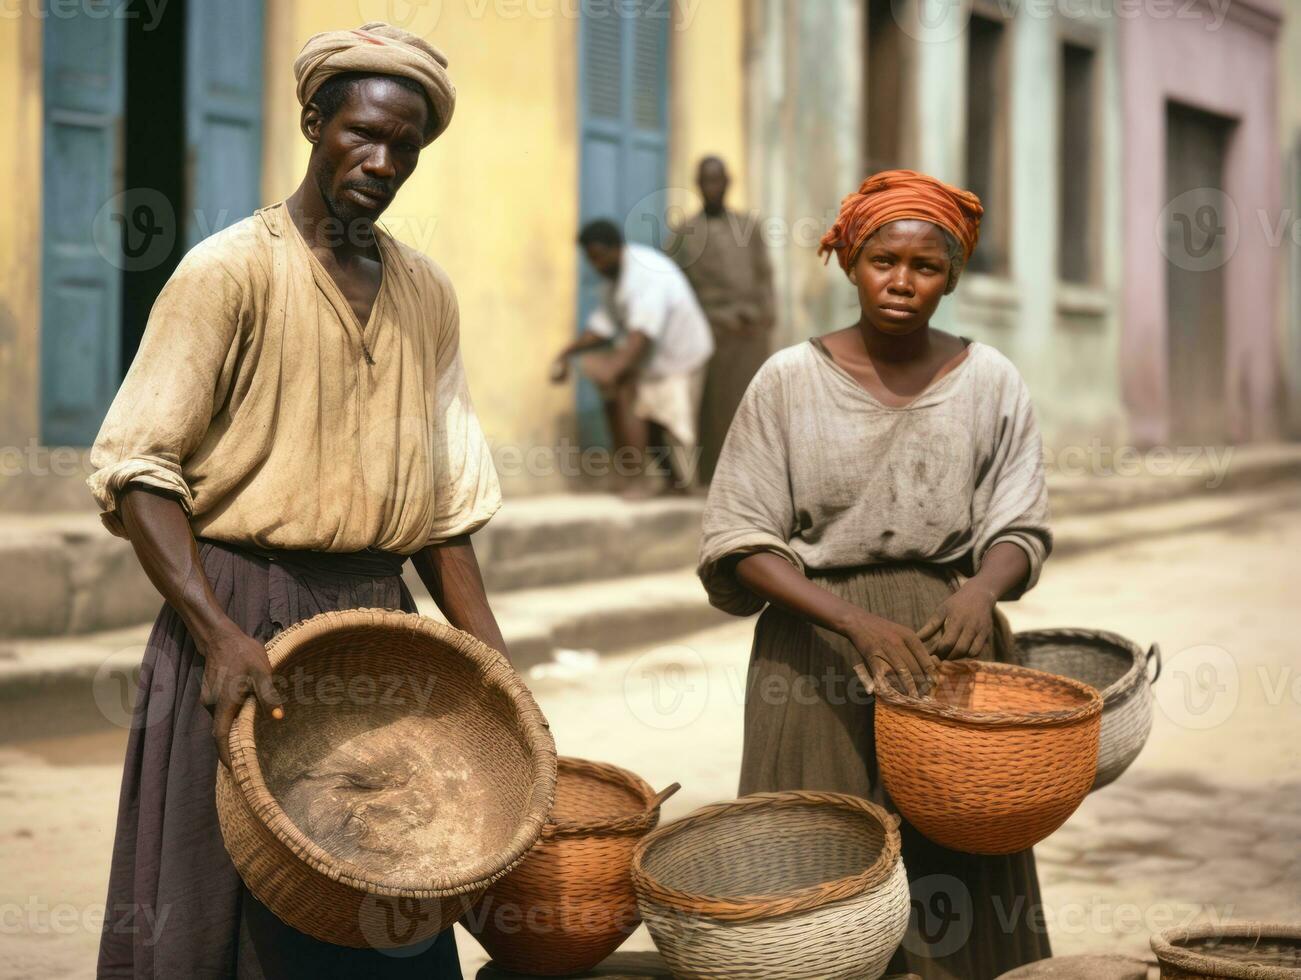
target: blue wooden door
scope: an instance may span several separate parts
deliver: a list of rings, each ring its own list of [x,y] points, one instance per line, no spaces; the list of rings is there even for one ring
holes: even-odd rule
[[[118,253],[115,242],[96,238],[121,232],[114,223],[101,217],[122,189],[125,36],[118,10],[128,0],[85,0],[73,16],[47,16],[43,28],[43,205],[41,335],[41,439],[44,444],[82,446],[92,443],[119,379],[120,271],[110,258]]]
[[[260,204],[264,0],[188,0],[186,7],[186,160],[187,174],[186,241],[189,246],[251,214]]]
[[[629,240],[662,246],[658,204],[667,181],[668,79],[669,5],[650,0],[638,0],[634,3],[584,6],[580,32],[580,116],[581,122],[580,223],[607,217],[622,227]],[[580,437],[585,445],[609,445],[609,437],[597,393],[587,381],[580,381],[577,394]],[[600,278],[580,259],[578,327],[580,331],[600,298]]]

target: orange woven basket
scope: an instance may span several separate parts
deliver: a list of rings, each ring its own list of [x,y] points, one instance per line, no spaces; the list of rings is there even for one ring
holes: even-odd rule
[[[928,697],[913,697],[888,687],[877,690],[875,712],[877,760],[885,787],[900,813],[929,840],[956,851],[988,855],[1012,853],[1031,847],[1057,829],[1083,801],[1096,777],[1103,700],[1095,689],[1078,681],[1012,665],[972,660],[942,662],[938,684]]]
[[[631,856],[639,841],[658,824],[661,804],[681,787],[676,782],[657,794],[639,776],[613,765],[562,756],[559,760],[555,806],[539,840],[521,865],[491,886],[461,921],[491,955],[494,968],[531,975],[558,976],[587,972],[613,953],[641,923],[630,871]]]

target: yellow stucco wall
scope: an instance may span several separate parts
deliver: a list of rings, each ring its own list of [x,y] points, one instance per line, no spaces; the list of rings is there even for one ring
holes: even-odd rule
[[[444,265],[456,286],[461,303],[463,348],[477,407],[494,446],[552,446],[575,435],[573,388],[547,385],[545,366],[575,330],[579,159],[577,85],[579,23],[572,3],[451,0],[395,5],[387,0],[285,0],[267,4],[263,197],[268,203],[289,195],[301,178],[309,150],[299,131],[291,63],[310,34],[404,13],[412,18],[404,26],[426,36],[446,52],[458,91],[457,114],[448,132],[422,156],[421,165],[385,217],[389,230]],[[0,315],[0,406],[5,445],[35,436],[38,424],[41,72],[38,18],[0,18],[0,118],[14,119],[18,137],[2,159],[6,180],[0,180],[0,279],[5,285]],[[670,56],[670,186],[691,189],[696,161],[704,153],[720,153],[731,163],[736,181],[732,203],[745,204],[742,56],[744,0],[675,0]],[[503,472],[508,491],[560,488],[561,475]]]
[[[548,386],[544,372],[551,357],[573,334],[579,254],[574,244],[579,212],[577,70],[579,23],[562,3],[515,4],[465,1],[411,6],[413,20],[404,26],[423,34],[447,54],[459,97],[450,130],[422,156],[420,167],[385,216],[389,230],[445,266],[457,289],[462,311],[462,344],[477,409],[493,446],[552,446],[575,435],[573,388]],[[671,39],[670,185],[690,188],[697,157],[715,151],[736,162],[736,202],[744,201],[742,69],[742,0],[705,0],[677,4]],[[278,5],[269,16],[266,79],[265,197],[269,200],[286,196],[300,180],[308,149],[297,129],[298,107],[293,92],[291,64],[302,42],[313,32],[353,25],[372,12],[354,0],[305,0]],[[498,453],[508,491],[560,488],[562,476],[544,471],[516,472],[509,456]]]
[[[746,152],[744,73],[745,0],[685,0],[675,6],[675,20],[671,43],[671,121],[668,175],[671,186],[694,189],[697,162],[702,155],[717,154],[725,160],[734,178],[728,202],[732,208],[744,208],[749,204]]]
[[[21,446],[37,435],[39,423],[39,346],[41,187],[41,22],[32,16],[0,18],[0,115],[12,132],[0,157],[0,316],[0,446]]]

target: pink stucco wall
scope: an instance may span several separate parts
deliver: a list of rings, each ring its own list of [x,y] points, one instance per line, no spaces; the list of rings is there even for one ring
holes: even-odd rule
[[[1188,3],[1184,0],[1146,0],[1139,15],[1123,20],[1120,31],[1124,152],[1124,247],[1123,326],[1120,346],[1122,387],[1135,440],[1146,443],[1165,442],[1169,437],[1166,276],[1157,223],[1166,204],[1165,124],[1167,99],[1237,120],[1227,153],[1224,191],[1238,211],[1240,234],[1236,250],[1225,266],[1227,426],[1233,440],[1266,438],[1275,432],[1279,356],[1275,326],[1277,289],[1284,251],[1272,244],[1261,219],[1272,229],[1280,220],[1281,166],[1278,135],[1276,38],[1281,16],[1274,0],[1233,0],[1225,17],[1225,1]]]

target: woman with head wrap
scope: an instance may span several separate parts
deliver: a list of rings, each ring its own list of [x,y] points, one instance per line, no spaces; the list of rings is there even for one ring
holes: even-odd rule
[[[929,688],[941,658],[1006,659],[1012,635],[995,602],[1018,597],[1035,584],[1051,546],[1041,444],[1026,386],[1011,363],[992,347],[936,329],[930,321],[944,295],[952,291],[977,241],[982,207],[974,195],[917,172],[891,171],[874,175],[844,200],[838,220],[822,241],[821,254],[834,253],[859,296],[856,323],[779,352],[766,362],[747,391],[725,442],[705,510],[699,573],[714,605],[741,616],[759,612],[747,684],[740,793],[800,789],[847,792],[891,806],[877,777],[871,689],[890,682],[912,692]],[[904,863],[921,906],[890,969],[931,978],[984,980],[1050,955],[1032,852],[988,858],[952,852],[926,840],[905,822],[902,827]]]

